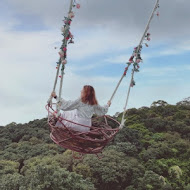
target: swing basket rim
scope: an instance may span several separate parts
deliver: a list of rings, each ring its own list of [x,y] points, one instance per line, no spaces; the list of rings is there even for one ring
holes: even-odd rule
[[[58,116],[58,120],[60,118],[62,119],[58,121],[62,122],[61,121],[63,120],[69,122],[73,124],[79,125],[83,127],[87,127],[88,128],[93,129],[94,132],[95,128],[98,132],[99,130],[106,131],[104,130],[109,131],[118,131],[120,128],[119,127],[121,124],[120,122],[112,118],[112,117],[108,115],[105,115],[96,117],[97,119],[100,118],[104,118],[108,119],[107,118],[113,121],[118,124],[118,127],[115,128],[114,129],[110,128],[104,128],[96,127],[92,125],[93,126],[89,126],[74,122],[70,120],[68,120],[60,116]],[[47,104],[45,107],[48,112],[48,120],[49,122],[49,116],[50,114],[55,116],[56,117],[52,111],[53,111],[54,111],[52,107],[53,106],[51,106]],[[48,122],[51,127],[53,128],[57,128],[56,127],[52,125]],[[90,131],[86,132],[82,132],[85,133],[89,133]],[[51,105],[56,105],[56,103],[55,103]],[[51,108],[52,110],[51,112],[50,110]],[[68,129],[69,128],[65,127],[66,128]],[[108,124],[107,126],[109,126]]]
[[[97,118],[104,118],[104,120],[106,128],[103,128],[91,126],[87,126],[73,122],[74,121],[67,120],[61,117],[57,117],[61,123],[62,123],[63,127],[56,127],[49,122],[51,121],[50,117],[51,115],[55,117],[56,116],[52,113],[55,111],[52,107],[53,106],[48,104],[45,106],[48,113],[48,125],[50,126],[51,134],[50,132],[50,137],[54,143],[66,149],[69,149],[76,152],[84,154],[96,154],[102,153],[103,150],[108,143],[113,140],[113,139],[119,130],[120,123],[118,121],[107,115],[96,117]],[[90,131],[84,132],[76,131],[69,129],[66,125],[61,122],[64,120],[70,122],[74,124],[81,125],[81,126],[90,128]],[[106,121],[107,118],[115,122],[115,123],[119,126],[113,129],[111,129],[106,127],[110,127]],[[55,136],[60,132],[57,130],[61,130],[63,134],[67,136],[65,136],[60,137],[64,139],[60,140]],[[96,143],[100,145],[95,145],[95,147],[89,147],[86,145],[89,143]],[[92,135],[98,135],[102,137],[102,139],[95,139],[97,138]],[[85,141],[83,142],[87,147],[83,146],[80,145],[80,141]],[[54,136],[53,131],[56,135]],[[73,145],[72,143],[73,143],[77,143]],[[72,144],[69,144],[67,143],[71,143]]]

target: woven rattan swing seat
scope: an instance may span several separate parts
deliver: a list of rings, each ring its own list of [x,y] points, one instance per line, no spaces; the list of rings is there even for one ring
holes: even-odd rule
[[[49,123],[51,134],[50,132],[50,137],[55,143],[64,148],[69,149],[73,151],[78,152],[82,154],[96,154],[102,153],[103,148],[111,141],[119,130],[119,127],[120,123],[114,119],[109,116],[104,116],[92,118],[92,125],[91,127],[82,125],[65,119],[65,118],[60,117],[56,118],[53,113],[54,113],[54,110],[52,106],[47,105],[46,108],[48,111],[48,125]],[[85,127],[89,127],[91,131],[85,132],[81,132],[72,130],[68,128],[67,127],[63,122],[64,120],[71,123]],[[56,127],[55,125],[58,120],[62,123],[62,126]]]

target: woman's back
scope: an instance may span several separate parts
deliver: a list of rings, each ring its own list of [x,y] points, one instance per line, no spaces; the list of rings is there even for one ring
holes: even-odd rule
[[[93,114],[102,115],[106,114],[108,110],[109,105],[101,106],[97,104],[98,105],[90,105],[87,103],[83,103],[80,98],[74,101],[68,101],[62,100],[61,105],[61,109],[65,111],[73,110],[75,109],[77,110],[76,113],[78,117],[90,119],[91,118]]]

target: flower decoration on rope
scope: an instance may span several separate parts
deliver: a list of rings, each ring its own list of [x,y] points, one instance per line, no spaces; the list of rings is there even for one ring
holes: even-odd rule
[[[61,62],[63,65],[67,64],[67,60],[64,60]]]
[[[129,66],[126,67],[124,72],[123,75],[126,75],[126,73],[130,65],[133,64],[133,75],[135,71],[136,72],[139,72],[140,65],[139,67],[140,62],[143,62],[143,59],[141,57],[141,51],[143,46],[141,45],[143,44],[147,47],[149,47],[148,43],[146,42],[151,40],[151,37],[150,39],[151,34],[147,31],[149,30],[150,22],[153,16],[154,13],[155,15],[159,16],[159,13],[157,9],[157,13],[155,13],[156,9],[160,8],[159,7],[158,1],[159,2],[158,0],[155,6],[154,11],[151,16],[150,18],[147,26],[140,42],[139,46],[135,47],[132,54],[129,59],[127,63],[125,63]],[[133,78],[132,79],[130,86],[131,87],[133,87],[135,84],[135,82]]]
[[[73,39],[72,37],[68,43],[71,44],[69,43],[74,43]]]
[[[124,74],[125,76],[127,72],[130,65],[128,65],[125,69]]]
[[[132,88],[135,84],[135,82],[133,78],[130,85]]]
[[[80,4],[75,2],[77,1],[75,0],[73,0],[72,3],[72,8],[70,8],[69,12],[67,17],[64,17],[63,22],[64,23],[62,27],[61,28],[62,36],[64,37],[62,41],[62,44],[58,53],[59,55],[59,61],[55,63],[57,64],[56,69],[60,70],[59,69],[61,65],[61,75],[57,76],[62,80],[64,73],[65,66],[67,63],[67,59],[66,61],[67,55],[67,45],[71,43],[74,43],[73,38],[74,40],[74,37],[72,33],[70,31],[70,26],[72,22],[72,20],[75,16],[74,12],[72,10],[73,7],[76,7],[78,9],[80,8]],[[54,49],[57,49],[57,47],[54,47]],[[57,72],[59,72],[58,70]]]
[[[60,49],[59,54],[61,58],[65,56],[65,53],[61,50]]]
[[[135,72],[139,72],[139,69],[140,67],[138,63],[134,63],[133,66],[134,66],[134,70]]]
[[[139,67],[140,69],[139,63],[143,61],[141,57],[141,55],[142,45],[138,46],[140,47],[135,47],[133,53],[130,58],[128,62],[127,63],[129,67],[132,63],[134,67],[134,69],[135,72],[139,72]]]
[[[139,67],[140,69],[139,63],[144,61],[143,60],[141,57],[142,46],[143,47],[141,44],[138,48],[138,46],[134,48],[133,53],[130,58],[128,62],[127,61],[128,66],[131,64],[133,64],[135,73],[136,72],[139,72]],[[151,34],[147,32],[144,38],[144,40],[149,41],[150,41],[150,38]],[[145,44],[146,47],[148,47],[148,44],[146,43],[142,43]]]
[[[150,41],[150,35],[152,34],[148,33],[147,33],[145,37],[146,40],[149,41]]]
[[[160,14],[159,11],[158,10],[156,14],[159,18]],[[160,5],[158,3],[157,9],[161,8],[160,7]]]
[[[72,18],[66,17],[65,16],[63,21],[65,25],[64,27],[66,27],[66,25],[70,25],[72,20],[70,19]]]
[[[64,46],[63,51],[66,52],[67,50],[66,46],[65,48]]]
[[[77,0],[74,0],[74,1],[73,7],[77,7],[75,8],[80,9],[80,4],[75,1]]]
[[[67,59],[67,44],[74,43],[73,38],[74,40],[74,37],[72,33],[70,31],[70,27],[72,20],[73,19],[75,15],[73,11],[70,11],[67,17],[64,17],[63,23],[65,24],[61,27],[62,36],[63,34],[64,38],[62,41],[63,42],[60,48],[60,51],[58,53],[60,57],[59,62],[58,60],[56,69],[58,69],[60,65],[62,65],[62,69],[61,70],[63,71],[67,62],[66,57]],[[77,1],[75,0],[73,0],[73,7],[76,7],[78,9],[80,8],[80,4],[75,2]],[[56,47],[55,49],[57,49]]]
[[[79,9],[80,8],[80,4],[76,4],[76,8]]]
[[[68,17],[71,19],[75,17],[73,16],[75,16],[73,12],[70,12]]]

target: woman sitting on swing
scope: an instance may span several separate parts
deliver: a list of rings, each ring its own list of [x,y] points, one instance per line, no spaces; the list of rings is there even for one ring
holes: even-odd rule
[[[89,85],[85,85],[82,90],[81,93],[81,97],[74,101],[67,101],[62,99],[60,107],[64,111],[61,115],[62,119],[63,118],[67,120],[58,121],[60,120],[57,121],[55,126],[58,127],[63,127],[63,124],[68,128],[73,130],[82,132],[86,132],[90,131],[90,128],[92,124],[91,117],[92,119],[93,114],[96,114],[100,116],[105,115],[108,111],[109,106],[110,108],[111,103],[112,102],[108,101],[107,105],[103,106],[98,105],[98,103],[95,95],[95,91],[93,87]],[[52,92],[51,96],[55,98],[57,98],[55,92]],[[76,123],[81,124],[81,125],[73,124]],[[68,122],[71,121],[75,123]],[[88,127],[84,127],[86,126],[90,126]],[[83,125],[85,126],[81,126],[82,124]],[[70,121],[65,121],[68,120]]]

